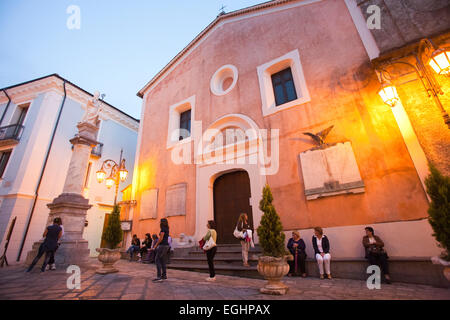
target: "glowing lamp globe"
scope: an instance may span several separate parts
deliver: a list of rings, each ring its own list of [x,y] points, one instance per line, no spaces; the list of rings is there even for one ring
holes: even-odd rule
[[[97,180],[100,183],[102,183],[104,180],[106,176],[106,172],[104,170],[100,170],[96,172]]]
[[[125,168],[121,168],[119,172],[120,179],[123,183],[127,178],[128,174],[128,172]]]
[[[428,62],[428,64],[434,71],[440,75],[445,75],[450,76],[450,51],[441,49],[435,51]]]
[[[396,90],[395,86],[394,86],[390,84],[383,84],[381,88],[378,93],[382,99],[385,104],[391,107],[394,107],[399,101],[400,100]]]
[[[113,186],[115,182],[113,178],[111,177],[110,177],[106,179],[106,187],[109,189]]]

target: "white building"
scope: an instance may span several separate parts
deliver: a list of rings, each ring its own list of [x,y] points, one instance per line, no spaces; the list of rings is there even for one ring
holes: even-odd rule
[[[7,256],[8,262],[24,261],[33,243],[41,238],[47,221],[49,210],[46,205],[62,192],[65,179],[71,156],[72,145],[69,141],[77,132],[76,124],[82,119],[88,101],[93,95],[56,74],[0,89],[0,231],[1,247],[3,251],[12,220],[17,217],[8,247]],[[97,140],[99,144],[93,149],[88,169],[86,173],[84,195],[93,206],[88,212],[84,238],[89,241],[89,247],[92,256],[96,255],[95,248],[100,247],[105,215],[111,211],[114,203],[115,188],[107,189],[105,185],[97,183],[95,171],[99,170],[104,160],[109,159],[119,162],[121,150],[126,161],[126,167],[129,173],[127,180],[120,185],[120,190],[132,182],[132,177],[139,121],[105,102],[100,116],[101,122]],[[117,199],[121,199],[120,191]]]

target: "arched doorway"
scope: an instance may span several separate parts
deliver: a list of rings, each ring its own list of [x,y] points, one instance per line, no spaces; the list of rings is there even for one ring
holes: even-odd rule
[[[214,182],[213,192],[214,202],[214,217],[217,227],[217,243],[222,244],[228,244],[239,243],[239,240],[234,237],[233,234],[239,215],[244,212],[248,214],[250,226],[253,227],[253,221],[252,208],[250,204],[250,199],[251,195],[249,174],[245,171],[233,171],[235,172],[227,173],[217,178]]]

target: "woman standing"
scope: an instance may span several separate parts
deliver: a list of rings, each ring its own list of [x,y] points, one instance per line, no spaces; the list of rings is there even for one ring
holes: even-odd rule
[[[384,247],[384,243],[380,237],[374,235],[374,229],[371,227],[366,227],[365,230],[366,234],[363,238],[362,242],[365,249],[365,257],[371,265],[375,265],[379,266],[381,270],[384,275],[387,284],[391,284],[389,273],[388,258],[387,254],[383,247]]]
[[[329,252],[330,246],[328,238],[324,234],[323,236],[323,231],[321,227],[315,227],[314,230],[314,234],[312,238],[312,242],[315,253],[315,257],[318,264],[320,275],[320,279],[324,279],[324,268],[325,266],[325,271],[327,275],[328,279],[332,279],[330,269],[331,256]]]
[[[298,269],[300,269],[301,275],[302,277],[306,277],[306,270],[305,266],[306,258],[306,251],[305,253],[306,246],[304,242],[300,237],[299,232],[293,230],[292,234],[292,238],[290,238],[288,242],[287,247],[291,254],[293,255],[294,259],[293,261],[289,261],[290,269],[288,276],[298,276],[299,274]]]
[[[213,260],[215,255],[217,251],[217,246],[214,245],[213,247],[206,251],[206,253],[209,269],[210,277],[205,280],[210,281],[216,281],[215,274],[214,264]],[[217,240],[217,235],[215,222],[213,220],[209,220],[207,224],[208,231],[203,239],[205,243],[212,237],[212,238],[215,244]]]
[[[251,266],[248,263],[248,254],[250,247],[250,240],[246,235],[247,231],[250,230],[251,232],[251,228],[248,222],[248,215],[245,213],[241,213],[238,220],[237,227],[236,227],[239,232],[243,232],[241,233],[244,235],[240,240],[240,241],[242,248],[243,266],[247,267]]]
[[[153,282],[160,282],[167,279],[166,268],[167,259],[169,248],[168,238],[169,236],[169,227],[167,219],[164,218],[160,220],[160,231],[159,238],[153,250],[155,250],[155,261],[157,269],[157,278],[154,279]]]

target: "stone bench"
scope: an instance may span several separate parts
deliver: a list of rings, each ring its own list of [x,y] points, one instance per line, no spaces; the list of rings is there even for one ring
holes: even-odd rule
[[[450,282],[444,277],[443,272],[444,267],[440,265],[433,265],[429,257],[390,257],[388,261],[392,281],[399,282],[431,285],[437,287],[450,288]],[[358,258],[332,257],[331,266],[332,277],[361,280],[366,280],[371,275],[366,272],[369,265],[368,260],[362,257]],[[307,258],[306,265],[308,276],[315,276],[319,277],[318,267],[315,259]]]

